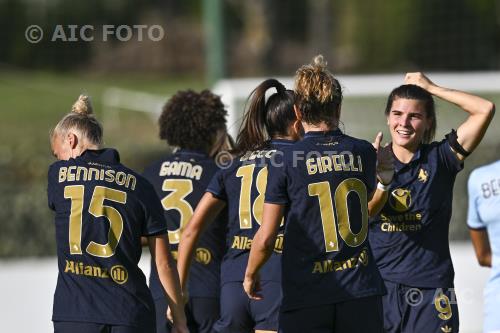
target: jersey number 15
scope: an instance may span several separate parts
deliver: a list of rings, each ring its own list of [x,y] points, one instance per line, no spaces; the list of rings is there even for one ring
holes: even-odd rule
[[[123,220],[121,215],[118,210],[110,206],[104,205],[104,200],[107,200],[122,204],[125,204],[127,200],[127,193],[122,191],[117,190],[101,186],[95,186],[88,211],[92,215],[97,218],[104,217],[109,221],[110,225],[108,236],[108,243],[102,244],[91,241],[86,248],[86,252],[93,256],[106,258],[113,256],[122,234],[123,228]],[[71,199],[71,209],[69,225],[69,246],[71,254],[82,254],[81,244],[82,232],[82,218],[84,203],[84,197],[85,185],[74,185],[64,187],[64,198]]]

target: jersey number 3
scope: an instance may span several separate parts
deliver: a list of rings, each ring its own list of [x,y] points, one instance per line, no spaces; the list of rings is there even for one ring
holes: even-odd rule
[[[172,191],[161,200],[164,210],[168,210],[173,209],[178,211],[180,215],[180,223],[179,228],[172,230],[168,230],[168,235],[170,244],[177,244],[180,242],[180,238],[182,231],[193,215],[193,209],[186,198],[193,190],[192,180],[184,179],[165,179],[162,186],[162,191]]]
[[[91,241],[86,248],[86,252],[93,256],[106,258],[113,256],[122,234],[123,228],[123,220],[121,215],[118,210],[110,206],[104,205],[104,201],[107,200],[122,204],[125,204],[127,200],[127,193],[122,191],[117,190],[101,186],[95,186],[88,211],[92,215],[97,218],[104,217],[109,221],[110,225],[107,244],[101,244]],[[84,195],[85,187],[82,185],[75,185],[64,187],[64,198],[71,199],[71,211],[69,225],[69,246],[71,254],[82,254],[81,244],[82,230],[82,218],[84,203]]]

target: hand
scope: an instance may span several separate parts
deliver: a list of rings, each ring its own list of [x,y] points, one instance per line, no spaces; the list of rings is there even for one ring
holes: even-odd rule
[[[185,323],[181,325],[173,325],[172,328],[171,333],[189,333],[189,329],[188,329],[186,324]]]
[[[435,86],[435,84],[422,73],[420,72],[416,72],[412,73],[407,73],[405,77],[405,84],[411,84],[416,85],[428,91],[431,86]]]
[[[171,333],[189,333],[187,326],[185,315],[183,314],[177,318],[174,319],[174,317],[170,307],[167,307],[167,311],[166,315],[168,320],[172,324],[172,328]]]
[[[260,283],[260,277],[258,274],[254,276],[249,276],[245,275],[245,278],[243,283],[243,287],[249,298],[253,300],[263,300],[263,295],[259,294],[262,290]]]
[[[379,132],[374,140],[373,145],[377,152],[377,165],[376,169],[378,181],[383,184],[386,185],[391,183],[394,175],[394,158],[392,153],[391,148],[388,143],[383,147],[380,146],[383,136],[382,132]]]
[[[170,307],[168,305],[166,314],[167,320],[171,323],[175,322],[174,321],[173,318],[173,314]]]
[[[184,306],[188,303],[189,299],[189,296],[188,291],[184,291],[182,292],[182,296],[183,306]],[[173,323],[173,315],[172,311],[170,307],[167,307],[167,313],[166,311],[167,320]]]

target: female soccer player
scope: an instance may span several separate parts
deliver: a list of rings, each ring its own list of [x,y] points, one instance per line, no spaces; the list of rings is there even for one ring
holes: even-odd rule
[[[280,332],[383,332],[381,297],[383,290],[383,284],[374,262],[367,239],[368,225],[367,203],[376,185],[376,151],[370,143],[343,134],[338,128],[342,98],[342,92],[339,82],[328,70],[322,56],[317,56],[310,65],[303,66],[297,71],[295,79],[296,107],[295,112],[305,131],[305,137],[284,153],[282,165],[270,166],[264,208],[262,225],[254,239],[245,275],[244,287],[250,299],[261,299],[267,297],[259,293],[263,265],[269,257],[281,220],[285,216],[285,226],[282,273],[283,300],[280,319]]]
[[[204,193],[212,177],[218,169],[213,157],[219,152],[227,139],[225,117],[227,113],[219,97],[207,90],[199,93],[190,90],[177,92],[165,105],[159,119],[160,137],[177,150],[173,154],[165,156],[145,169],[144,175],[153,185],[162,204],[169,231],[170,248],[175,258],[182,231]],[[202,237],[196,249],[196,259],[190,270],[190,274],[186,312],[189,327],[192,332],[205,333],[211,332],[213,325],[220,317],[220,264],[223,256],[227,218],[219,215],[217,222],[210,225]],[[157,333],[169,332],[168,323],[164,315],[167,308],[167,301],[153,261],[149,286],[154,297],[157,316]]]
[[[48,205],[55,213],[56,241],[57,247],[59,274],[54,298],[53,317],[55,332],[107,332],[124,333],[155,332],[154,304],[144,276],[138,265],[141,254],[141,236],[147,236],[150,250],[155,261],[163,288],[173,312],[174,332],[187,332],[186,322],[177,271],[168,247],[167,229],[161,206],[151,185],[141,176],[120,163],[118,152],[113,149],[100,149],[102,142],[102,127],[93,116],[90,102],[86,96],[80,96],[69,114],[63,117],[51,134],[51,143],[53,154],[59,161],[50,166],[48,174]]]
[[[468,183],[468,194],[469,198],[468,215],[467,223],[470,230],[470,234],[479,264],[486,267],[492,267],[490,278],[484,292],[485,301],[484,304],[484,320],[483,331],[486,333],[500,332],[500,319],[498,315],[498,311],[500,304],[500,219],[498,206],[500,208],[500,160],[488,165],[475,169],[470,175]]]
[[[370,222],[370,243],[388,292],[383,299],[386,332],[457,332],[459,328],[457,304],[453,290],[454,273],[449,251],[448,232],[451,215],[453,187],[457,173],[462,169],[464,160],[480,142],[493,116],[495,106],[485,99],[462,92],[437,86],[421,73],[407,73],[404,85],[394,89],[389,96],[385,112],[392,140],[391,148],[394,156],[395,175],[392,183],[380,184],[369,207],[373,212],[381,211]],[[467,119],[440,142],[432,142],[436,126],[434,102],[432,95],[454,104],[468,113]]]
[[[179,249],[178,268],[180,272],[181,284],[184,288],[192,256],[198,239],[203,230],[226,205],[229,218],[227,240],[227,250],[221,266],[221,317],[214,327],[214,331],[231,333],[262,332],[276,332],[278,328],[278,311],[281,300],[280,281],[280,262],[281,242],[273,243],[274,252],[269,263],[263,269],[261,277],[263,282],[261,291],[266,297],[266,302],[249,302],[241,286],[252,240],[262,220],[262,208],[267,179],[267,166],[271,163],[279,163],[281,151],[287,148],[296,139],[299,128],[293,110],[294,94],[277,81],[270,79],[260,84],[251,95],[249,107],[237,140],[235,158],[231,166],[218,172],[211,182],[183,234]],[[272,94],[266,102],[265,95],[269,89],[277,89],[276,93]]]

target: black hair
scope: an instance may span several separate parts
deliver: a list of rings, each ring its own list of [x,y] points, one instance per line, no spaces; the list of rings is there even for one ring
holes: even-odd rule
[[[295,93],[291,90],[287,90],[277,79],[267,79],[254,89],[250,95],[247,103],[249,106],[245,113],[236,141],[236,146],[234,153],[239,154],[265,147],[268,140],[276,137],[289,135],[289,130],[290,126],[296,119],[294,111]],[[266,96],[267,89],[275,88],[277,92],[273,94],[266,100]]]

